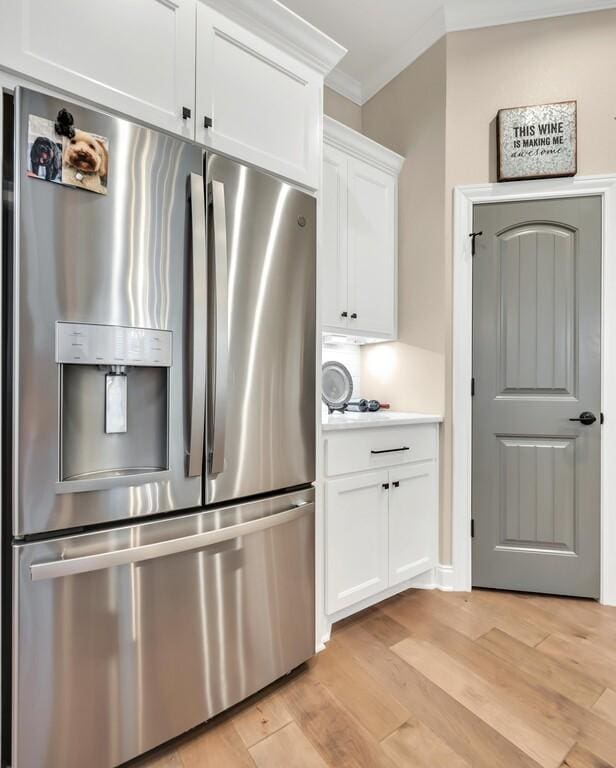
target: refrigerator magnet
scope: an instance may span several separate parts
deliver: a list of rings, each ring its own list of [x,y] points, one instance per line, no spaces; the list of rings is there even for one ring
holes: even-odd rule
[[[109,155],[109,143],[108,138],[75,128],[72,137],[64,136],[62,142],[62,183],[71,186],[100,194],[107,195],[107,182]]]
[[[29,115],[28,124],[28,142],[27,175],[33,177],[56,183],[62,183],[62,138],[56,135],[53,121],[34,115]]]

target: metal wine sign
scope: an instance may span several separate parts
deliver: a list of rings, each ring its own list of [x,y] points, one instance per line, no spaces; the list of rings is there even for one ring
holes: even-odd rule
[[[573,176],[577,171],[577,103],[572,101],[558,103],[505,109],[499,110],[497,118],[498,144],[498,181],[506,181]]]

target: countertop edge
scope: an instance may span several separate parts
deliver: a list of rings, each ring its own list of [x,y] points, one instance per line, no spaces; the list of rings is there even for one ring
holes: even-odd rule
[[[357,420],[335,423],[322,422],[322,429],[324,432],[341,431],[352,429],[367,429],[384,428],[396,426],[431,423],[443,423],[443,416],[434,414],[424,414],[402,415],[398,417],[393,416],[390,418],[370,422],[368,416],[366,421]]]

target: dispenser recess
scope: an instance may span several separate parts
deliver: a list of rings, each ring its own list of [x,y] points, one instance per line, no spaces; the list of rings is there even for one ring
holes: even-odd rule
[[[61,493],[102,489],[120,485],[137,485],[152,480],[152,473],[165,473],[169,470],[168,449],[169,370],[172,364],[172,333],[167,331],[119,326],[56,322],[56,361],[59,367],[60,385],[59,419],[60,427],[60,463],[57,491]]]

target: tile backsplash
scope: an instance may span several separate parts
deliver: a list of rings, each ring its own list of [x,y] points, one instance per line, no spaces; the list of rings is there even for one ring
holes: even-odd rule
[[[353,344],[340,344],[324,343],[322,346],[322,362],[335,361],[342,363],[349,371],[353,380],[353,399],[357,398],[361,396],[360,376],[360,346]],[[325,411],[326,406],[322,405]]]

